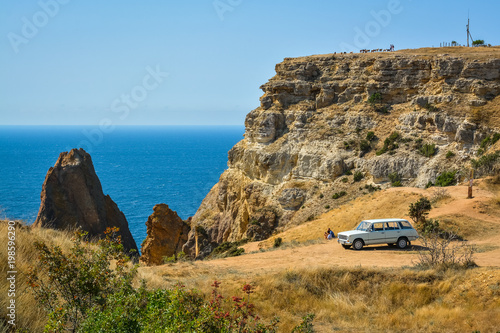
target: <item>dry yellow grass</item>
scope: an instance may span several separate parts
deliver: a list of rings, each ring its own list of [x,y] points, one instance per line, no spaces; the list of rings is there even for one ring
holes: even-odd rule
[[[142,275],[145,279],[152,278],[156,279],[156,287],[167,287],[179,282],[202,291],[208,298],[213,280],[222,281],[221,290],[225,297],[241,294],[241,285],[248,283],[255,287],[255,293],[251,295],[251,302],[255,304],[258,314],[268,321],[276,315],[281,318],[280,332],[290,332],[292,327],[298,324],[303,316],[309,313],[315,313],[315,329],[319,332],[330,332],[334,330],[345,332],[375,331],[414,332],[459,332],[479,330],[483,332],[495,332],[500,324],[500,269],[482,268],[465,271],[450,270],[445,272],[430,270],[423,271],[401,268],[370,268],[362,267],[340,268],[342,267],[287,270],[270,274],[260,273],[256,266],[254,274],[241,274],[237,271],[217,271],[202,269],[195,264],[180,263],[172,265],[168,271],[161,268],[148,269],[148,273]]]
[[[68,250],[71,246],[71,233],[45,229],[27,227],[19,221],[16,225],[16,260],[15,264],[17,273],[16,276],[16,323],[18,329],[26,329],[30,332],[42,332],[46,319],[46,313],[39,307],[34,298],[27,285],[27,278],[26,274],[37,260],[37,254],[34,247],[34,242],[38,240],[43,240],[51,244],[58,245],[64,250]],[[4,320],[6,317],[6,311],[8,299],[7,292],[9,287],[5,279],[8,269],[7,263],[8,221],[0,221],[0,244],[2,244],[0,251],[0,261],[1,263],[0,274],[4,277],[0,285],[0,319]]]

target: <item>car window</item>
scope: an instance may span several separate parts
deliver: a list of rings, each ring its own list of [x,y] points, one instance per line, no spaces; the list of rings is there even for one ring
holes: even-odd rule
[[[384,229],[384,223],[373,223],[373,231],[383,231]]]
[[[356,230],[365,231],[372,225],[369,222],[363,221],[357,226]]]
[[[385,225],[385,230],[398,230],[399,228],[399,224],[398,226],[397,222],[386,222]]]
[[[399,222],[401,229],[413,229],[411,225],[408,221],[399,221]]]

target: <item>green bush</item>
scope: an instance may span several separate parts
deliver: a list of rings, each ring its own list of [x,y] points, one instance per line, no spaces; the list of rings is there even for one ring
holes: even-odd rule
[[[471,162],[473,168],[486,173],[493,171],[494,167],[496,164],[500,156],[500,152],[495,152],[495,153],[483,155],[478,159],[472,159]]]
[[[361,171],[356,171],[353,178],[354,182],[357,182],[363,179],[364,177],[364,176]]]
[[[213,250],[207,258],[208,259],[220,258],[224,258],[238,256],[244,253],[244,249],[239,247],[240,246],[248,241],[249,240],[241,240],[243,241],[233,242],[224,242],[222,243]]]
[[[345,175],[349,176],[352,175],[352,171],[351,170],[347,170],[345,173]]]
[[[480,146],[480,148],[484,149],[488,147],[487,146],[491,143],[491,139],[490,136],[488,136],[482,140]]]
[[[500,133],[494,133],[491,140],[491,144],[493,145],[498,141],[500,140]]]
[[[436,149],[435,144],[424,144],[419,150],[420,153],[428,158],[433,156],[436,152]]]
[[[410,204],[409,208],[409,212],[408,214],[413,221],[416,225],[420,223],[421,224],[425,223],[425,217],[431,209],[432,207],[430,201],[425,197],[421,197],[417,202],[413,203]]]
[[[276,332],[279,321],[276,317],[268,324],[262,323],[255,311],[254,305],[250,303],[250,296],[254,291],[252,286],[246,284],[242,287],[243,297],[224,298],[219,291],[220,282],[216,281],[212,285],[213,289],[210,300],[206,301],[201,293],[191,290],[186,290],[185,286],[179,285],[172,289],[147,290],[145,286],[127,293],[119,293],[111,296],[108,300],[108,306],[102,309],[95,308],[90,311],[88,317],[82,324],[79,332],[85,333],[98,332],[145,332],[221,332],[225,333],[240,332]]]
[[[325,205],[325,209],[330,209],[330,205]]]
[[[372,106],[375,107],[375,105],[376,105],[382,101],[382,96],[380,92],[373,92],[368,99],[368,103]]]
[[[344,177],[340,180],[344,183],[347,183],[348,182],[348,178],[346,177]]]
[[[69,253],[63,253],[59,246],[50,246],[42,241],[35,243],[35,247],[39,254],[39,260],[28,274],[28,283],[39,305],[48,312],[46,331],[61,332],[67,330],[76,331],[91,309],[105,307],[107,298],[118,292],[129,292],[132,288],[132,281],[136,274],[137,266],[130,266],[130,259],[125,255],[118,232],[118,228],[108,228],[105,232],[105,239],[100,240],[96,249],[90,246],[84,241],[89,237],[87,232],[77,232],[72,240],[73,244]],[[115,261],[115,269],[111,269],[110,264],[111,259]]]
[[[393,172],[388,174],[388,177],[391,182],[391,186],[396,187],[400,187],[401,185],[401,179],[402,181],[401,175],[400,175],[395,171]]]
[[[362,140],[359,145],[360,151],[364,152],[365,153],[369,152],[371,149],[372,148],[370,142],[366,140]]]
[[[446,158],[448,159],[454,157],[455,155],[455,153],[451,151],[448,151],[446,154]]]
[[[76,233],[70,253],[63,253],[60,247],[38,242],[35,245],[40,257],[38,263],[29,274],[28,281],[38,303],[49,314],[45,332],[62,332],[67,331],[87,333],[100,332],[139,332],[222,332],[226,333],[239,332],[276,332],[279,320],[275,318],[268,324],[261,322],[250,299],[254,287],[247,284],[242,286],[243,297],[224,298],[218,291],[220,282],[214,281],[211,299],[207,301],[202,294],[179,285],[172,289],[147,290],[144,281],[139,288],[134,288],[133,280],[136,275],[137,266],[131,266],[129,259],[123,251],[117,227],[106,230],[106,238],[97,245],[90,245],[85,242],[87,233]],[[312,327],[308,316],[297,328]],[[112,259],[115,267],[111,270],[110,263]]]
[[[387,152],[393,151],[399,147],[397,143],[400,139],[401,137],[399,133],[395,131],[396,132],[391,133],[391,135],[384,140],[384,144],[383,148],[376,152],[377,157],[378,156]]]
[[[456,171],[448,171],[441,173],[437,178],[435,182],[435,186],[439,186],[442,187],[446,186],[455,185],[457,181],[456,181],[455,177],[457,173]]]
[[[373,192],[380,190],[381,190],[381,187],[379,186],[375,186],[371,184],[367,185],[365,185],[364,188],[365,189],[369,191],[370,193]]]
[[[375,140],[376,137],[374,132],[373,131],[369,131],[366,136],[366,140],[371,142],[371,141]]]
[[[281,246],[282,242],[282,238],[278,237],[279,238],[274,239],[274,247],[276,248]]]
[[[337,199],[346,195],[347,193],[344,191],[343,191],[333,194],[332,199]]]

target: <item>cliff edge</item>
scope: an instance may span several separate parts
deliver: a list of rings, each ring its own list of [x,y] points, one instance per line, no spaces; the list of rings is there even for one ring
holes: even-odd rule
[[[229,151],[228,168],[203,201],[193,219],[189,241],[184,246],[185,252],[193,254],[196,229],[202,255],[224,241],[234,241],[244,238],[256,239],[304,222],[343,202],[373,189],[389,187],[394,183],[422,187],[434,182],[444,171],[455,171],[457,179],[467,177],[471,159],[485,153],[484,140],[500,133],[500,47],[486,48],[452,48],[426,49],[370,54],[336,54],[286,59],[276,66],[276,75],[261,87],[264,93],[260,100],[261,105],[247,115],[245,137]]]

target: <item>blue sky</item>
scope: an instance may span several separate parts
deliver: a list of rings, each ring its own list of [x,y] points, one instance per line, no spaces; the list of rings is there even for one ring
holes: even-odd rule
[[[500,1],[358,0],[347,1],[243,0],[142,1],[120,0],[56,0],[24,1],[0,0],[0,125],[96,125],[110,122],[115,125],[242,125],[246,114],[259,105],[260,86],[273,76],[275,64],[288,57],[337,52],[347,47],[362,48],[388,48],[391,43],[398,49],[437,46],[443,41],[465,43],[467,11],[470,10],[472,36],[495,45],[500,44]]]

